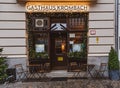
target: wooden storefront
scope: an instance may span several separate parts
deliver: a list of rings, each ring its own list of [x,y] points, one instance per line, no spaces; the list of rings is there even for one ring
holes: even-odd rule
[[[29,64],[31,64],[34,59],[41,63],[45,63],[45,62],[50,64],[50,69],[54,70],[55,69],[68,69],[69,63],[73,61],[81,63],[87,63],[87,55],[88,49],[87,44],[88,44],[87,40],[88,28],[88,20],[89,12],[88,14],[89,5],[95,3],[96,0],[56,0],[58,1],[52,0],[16,0],[20,3],[26,3],[26,18],[27,36],[27,43]],[[71,59],[71,54],[73,59],[72,61]],[[37,63],[32,63],[34,64],[38,63],[36,62]],[[48,60],[43,60],[46,59]]]
[[[40,52],[44,53],[47,55],[45,59],[50,59],[46,61],[49,61],[51,68],[52,69],[66,69],[68,68],[69,60],[68,55],[70,52],[74,52],[79,53],[78,60],[86,61],[87,64],[87,40],[88,22],[87,24],[88,18],[88,13],[26,13],[27,23],[28,42],[29,54],[29,59],[36,59],[36,58],[40,60],[44,56],[40,56],[41,54]],[[75,56],[74,58],[76,58]]]

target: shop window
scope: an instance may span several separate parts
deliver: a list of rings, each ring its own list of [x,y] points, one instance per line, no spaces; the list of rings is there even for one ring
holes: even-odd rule
[[[85,22],[84,18],[69,18],[69,24],[70,30],[84,30],[85,28]]]
[[[82,52],[84,55],[85,58],[87,54],[87,33],[85,32],[78,32],[80,33],[76,32],[71,32],[73,33],[69,33],[69,52]]]
[[[78,14],[74,15],[74,14],[69,17],[68,22],[69,30],[72,31],[86,31],[87,29],[87,28],[88,14],[84,13],[82,14]]]
[[[46,33],[38,33],[40,34],[35,34],[35,45],[34,45],[36,53],[37,52],[48,52],[48,34]]]

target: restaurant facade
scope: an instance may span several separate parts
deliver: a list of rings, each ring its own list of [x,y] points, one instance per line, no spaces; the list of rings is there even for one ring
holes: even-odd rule
[[[3,55],[7,57],[8,59],[9,67],[11,67],[16,64],[18,63],[22,63],[25,68],[27,66],[26,65],[30,64],[32,60],[36,58],[39,59],[44,59],[42,58],[44,55],[45,59],[49,59],[48,61],[50,64],[50,69],[53,70],[67,70],[68,66],[68,62],[69,56],[72,56],[73,52],[76,57],[78,56],[81,62],[86,63],[98,65],[103,62],[107,62],[108,60],[108,54],[112,45],[114,47],[116,46],[115,41],[115,6],[115,0],[0,0],[0,47],[2,47],[4,51],[3,50]]]

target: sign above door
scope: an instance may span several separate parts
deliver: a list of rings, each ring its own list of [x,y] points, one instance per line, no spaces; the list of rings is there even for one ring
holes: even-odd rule
[[[74,12],[87,12],[89,8],[89,5],[79,3],[73,2],[74,3],[68,2],[69,3],[63,2],[57,2],[53,3],[49,2],[27,2],[26,5],[26,11],[29,12],[71,12],[69,13]]]

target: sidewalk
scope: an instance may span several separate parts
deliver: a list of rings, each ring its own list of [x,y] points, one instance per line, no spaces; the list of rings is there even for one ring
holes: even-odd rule
[[[120,88],[120,81],[103,80],[98,80],[84,79],[69,79],[65,81],[55,81],[41,82],[21,82],[11,83],[7,88]],[[0,88],[6,88],[4,85],[0,85]]]
[[[65,71],[54,71],[50,72],[48,75],[47,73],[47,77],[51,77],[49,78],[44,79],[46,78],[41,79],[43,78],[39,79],[34,79],[24,80],[24,82],[20,82],[10,83],[7,88],[120,88],[120,81],[114,81],[107,79],[93,79],[90,77],[91,78],[87,77],[89,78],[78,78],[80,77],[74,78],[70,78],[72,77],[73,73]],[[0,85],[0,88],[6,88],[6,85]],[[80,75],[83,77],[83,73]]]

